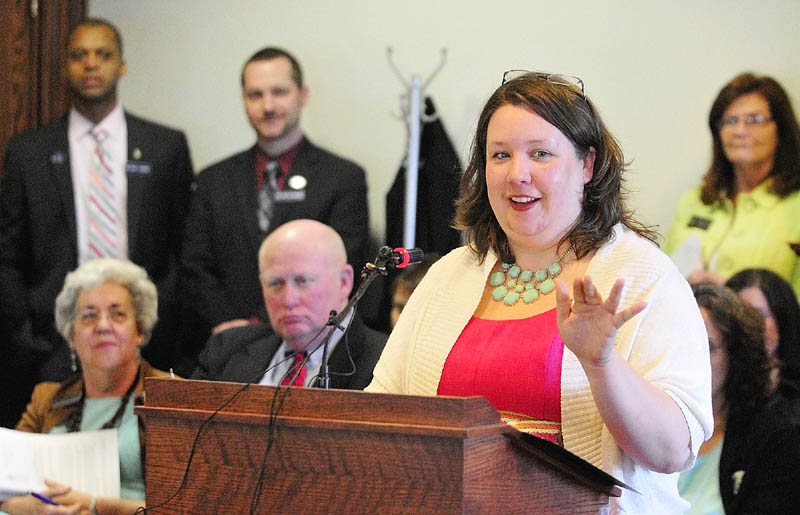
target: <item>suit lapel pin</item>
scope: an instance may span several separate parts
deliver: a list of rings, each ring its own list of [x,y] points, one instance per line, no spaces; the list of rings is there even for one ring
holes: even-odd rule
[[[141,151],[138,147],[133,149],[132,155],[133,159],[138,160],[140,160],[142,157],[142,153]]]
[[[307,184],[307,180],[304,176],[300,175],[295,175],[289,178],[288,183],[289,187],[295,190],[300,190],[305,188]]]
[[[59,151],[55,153],[50,156],[50,160],[51,164],[63,164],[66,160],[66,156],[64,152]]]

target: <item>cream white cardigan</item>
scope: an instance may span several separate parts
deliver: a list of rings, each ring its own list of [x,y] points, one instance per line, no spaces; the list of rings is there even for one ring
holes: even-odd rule
[[[710,366],[707,337],[702,319],[688,284],[666,255],[649,242],[619,225],[614,230],[614,239],[599,249],[586,269],[605,298],[618,277],[626,280],[620,310],[643,300],[649,302],[644,311],[625,324],[617,333],[615,349],[645,378],[671,396],[682,411],[691,436],[691,457],[684,467],[691,468],[701,443],[711,435],[713,422],[710,391]],[[367,391],[427,395],[436,395],[444,363],[453,345],[478,306],[487,278],[498,257],[491,253],[481,266],[465,246],[451,252],[434,265],[412,295],[388,341]],[[677,494],[677,474],[659,474],[641,467],[621,451],[605,426],[594,404],[587,379],[575,355],[565,348],[562,365],[561,390],[562,434],[567,449],[636,489],[640,495],[626,490],[620,498],[612,500],[612,513],[680,513],[689,507]]]

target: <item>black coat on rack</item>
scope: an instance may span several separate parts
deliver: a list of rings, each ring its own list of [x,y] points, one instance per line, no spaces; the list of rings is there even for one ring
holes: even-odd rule
[[[426,253],[435,252],[443,255],[462,244],[461,232],[452,228],[462,169],[458,156],[436,112],[435,106],[430,98],[425,98],[425,114],[428,121],[424,122],[421,132],[418,179],[415,246],[423,249]],[[395,180],[386,196],[386,245],[399,246],[403,243],[406,170],[404,165],[399,169]]]

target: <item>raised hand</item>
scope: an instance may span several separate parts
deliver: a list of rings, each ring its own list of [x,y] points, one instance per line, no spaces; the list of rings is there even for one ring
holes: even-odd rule
[[[573,288],[574,299],[570,299],[568,288],[562,281],[558,281],[556,294],[557,318],[560,335],[566,347],[575,354],[583,365],[599,366],[608,362],[613,351],[616,332],[623,324],[642,311],[646,306],[646,302],[641,302],[622,311],[618,312],[624,282],[621,278],[615,282],[607,299],[603,299],[589,276],[574,279]]]

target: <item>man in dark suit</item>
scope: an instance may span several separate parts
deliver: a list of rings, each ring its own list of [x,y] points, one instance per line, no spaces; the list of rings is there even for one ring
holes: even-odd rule
[[[126,72],[121,40],[116,28],[104,20],[91,19],[81,22],[70,35],[67,49],[66,70],[73,103],[70,112],[52,124],[18,135],[8,145],[0,191],[0,324],[3,337],[0,346],[3,362],[0,409],[3,425],[14,425],[29,398],[33,383],[44,380],[62,380],[71,373],[71,360],[67,345],[54,329],[54,300],[63,285],[65,274],[87,260],[100,256],[127,258],[144,267],[159,289],[159,321],[145,354],[154,365],[167,368],[172,360],[177,329],[177,273],[183,226],[188,209],[193,173],[186,139],[182,133],[142,119],[124,111],[117,100],[117,82]],[[103,251],[94,245],[91,187],[97,163],[101,163],[107,197],[99,200],[110,214],[106,227],[114,237],[105,241]]]
[[[242,325],[262,314],[261,298],[257,275],[256,253],[261,241],[276,227],[288,221],[301,218],[316,219],[334,228],[344,241],[349,263],[358,271],[364,265],[369,229],[365,174],[360,167],[312,144],[304,135],[300,125],[300,114],[307,101],[308,92],[296,59],[284,50],[270,47],[260,50],[247,61],[242,72],[243,95],[246,112],[257,137],[256,145],[200,172],[187,224],[182,262],[193,333],[187,336],[187,355],[194,355],[213,329],[217,331],[236,325]]]
[[[341,238],[332,228],[314,220],[302,219],[286,223],[273,231],[264,241],[258,253],[259,273],[264,302],[271,324],[256,324],[230,328],[212,336],[199,356],[199,365],[192,378],[241,382],[258,382],[269,385],[287,384],[310,386],[319,374],[323,350],[320,345],[328,331],[327,324],[331,311],[341,312],[345,308],[353,283],[353,268],[347,263],[344,245]],[[336,330],[329,343],[330,387],[344,389],[362,389],[372,380],[372,371],[383,349],[387,336],[367,328],[354,311],[344,318],[343,326]]]

